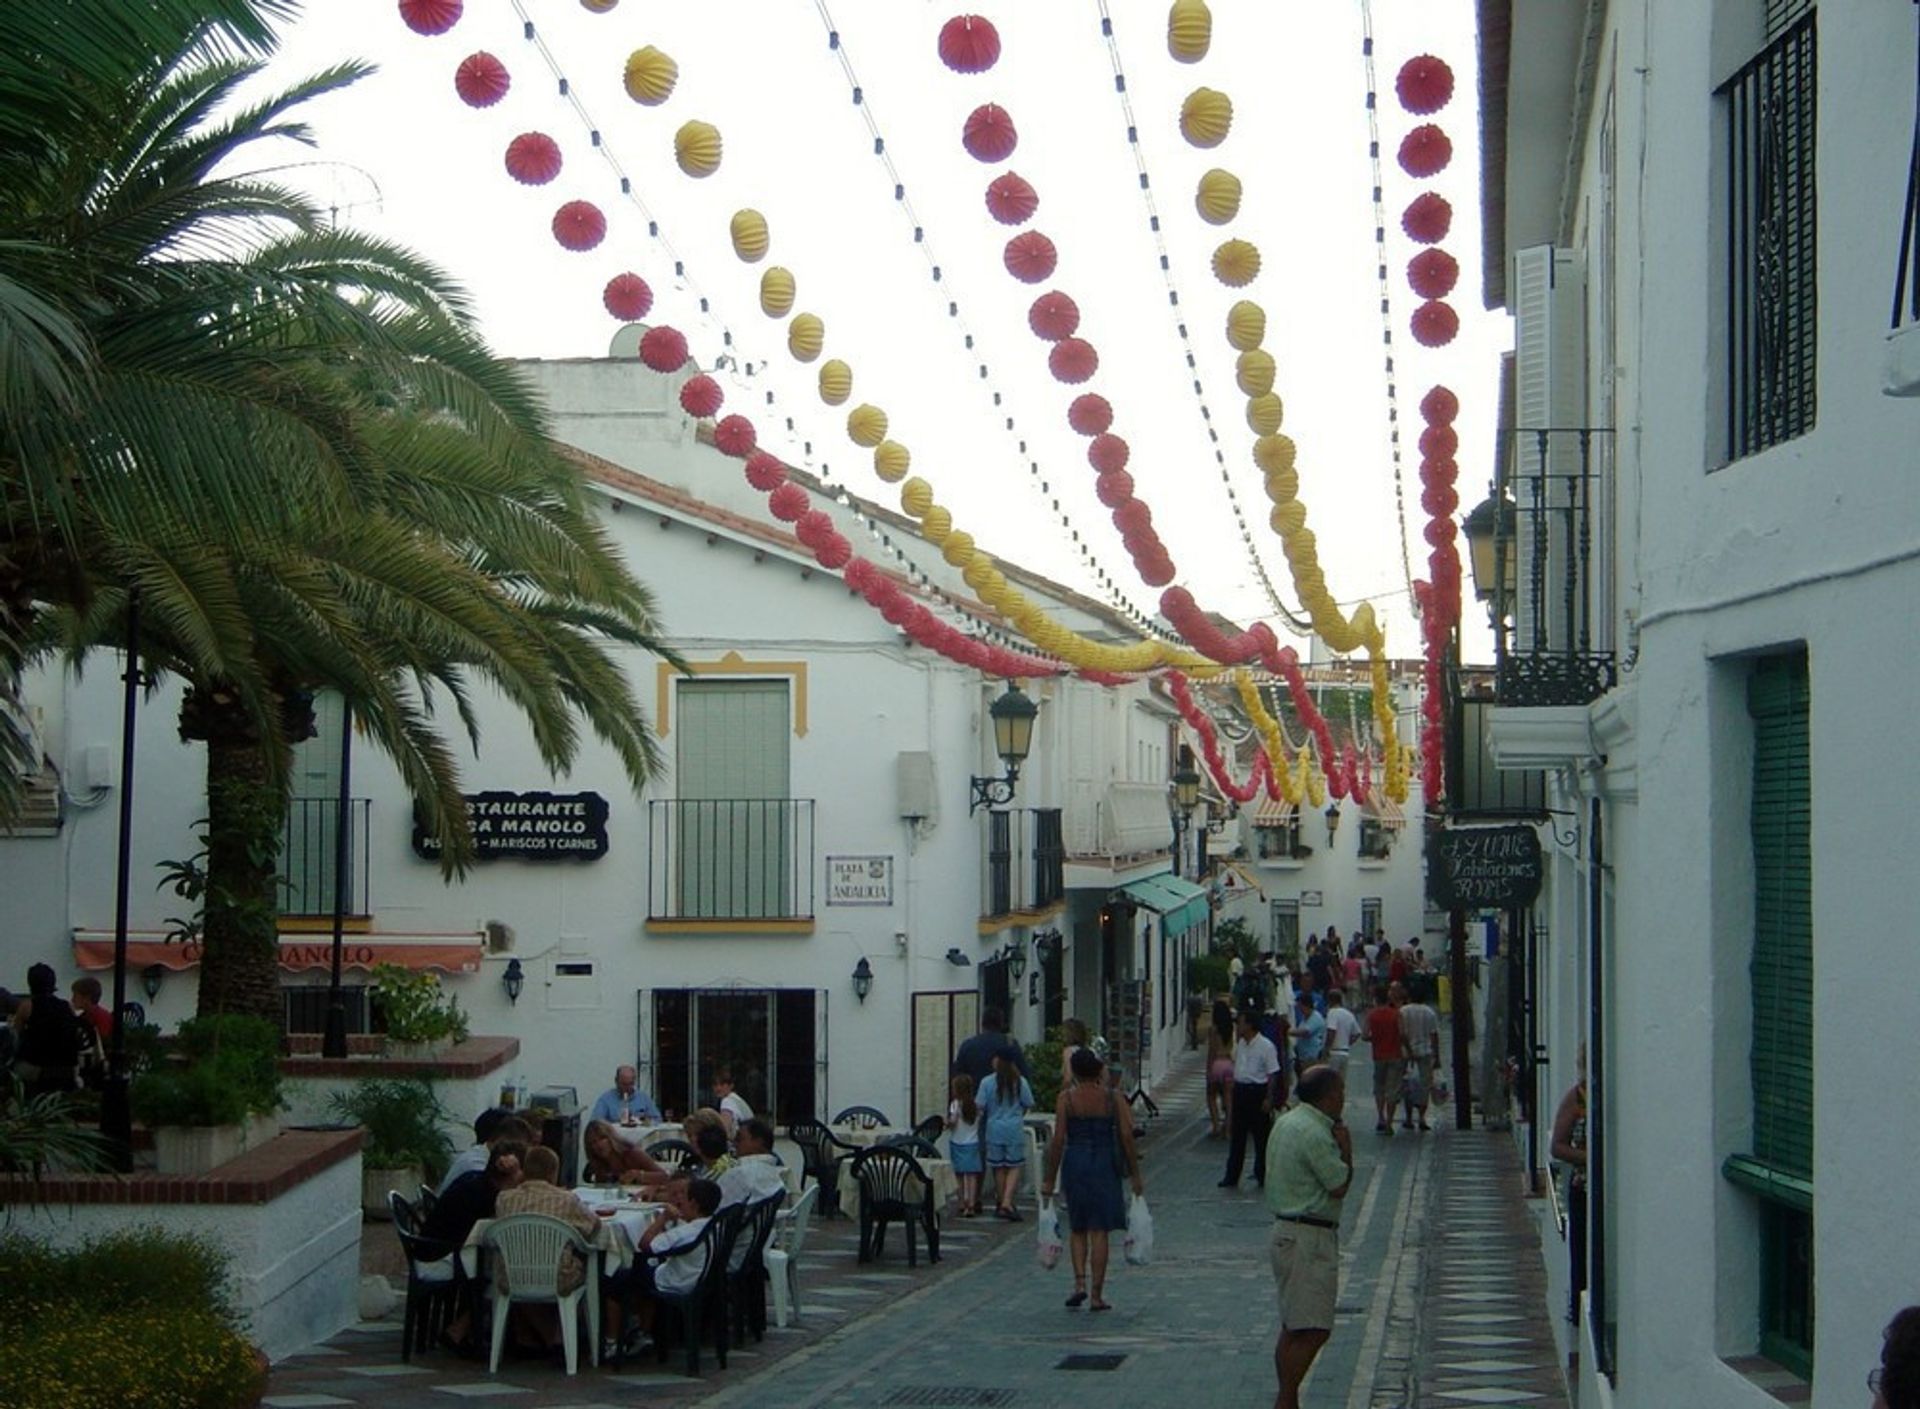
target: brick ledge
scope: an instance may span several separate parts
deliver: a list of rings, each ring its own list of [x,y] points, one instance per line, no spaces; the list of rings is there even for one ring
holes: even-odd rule
[[[194,1176],[152,1174],[71,1174],[35,1181],[24,1175],[0,1175],[0,1205],[28,1206],[36,1202],[44,1204],[263,1205],[361,1151],[365,1131],[357,1128],[346,1130],[290,1130],[208,1173]]]
[[[283,1057],[278,1064],[283,1077],[348,1079],[369,1076],[429,1076],[441,1079],[478,1079],[504,1067],[518,1056],[521,1045],[516,1037],[471,1037],[442,1056],[429,1059],[406,1059],[366,1055],[337,1059],[322,1058],[315,1053]]]

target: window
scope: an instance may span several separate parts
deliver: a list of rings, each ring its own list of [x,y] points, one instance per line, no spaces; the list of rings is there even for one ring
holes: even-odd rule
[[[1296,811],[1285,823],[1277,825],[1262,825],[1255,827],[1259,859],[1290,859],[1310,854],[1310,850],[1301,844],[1299,816]]]
[[[653,804],[654,853],[672,882],[672,908],[663,908],[657,893],[652,907],[658,915],[707,919],[803,918],[812,914],[812,811],[809,802],[790,798],[791,681],[786,679],[696,680],[679,681],[676,716],[677,749],[674,799]]]
[[[1360,823],[1359,842],[1359,855],[1363,858],[1381,860],[1389,858],[1394,830],[1375,818],[1363,818]]]
[[[330,989],[324,985],[285,987],[283,993],[286,1032],[291,1033],[325,1033]],[[342,983],[342,994],[347,1034],[363,1034],[384,1029],[384,1021],[370,1022],[369,992],[367,985]]]
[[[720,1067],[730,1068],[739,1093],[757,1113],[779,1123],[820,1116],[823,995],[811,989],[676,990],[656,990],[653,1007],[654,1049],[657,1055],[656,1102],[668,1113],[681,1113],[711,1102],[713,1072]]]
[[[1362,898],[1361,905],[1360,936],[1369,939],[1383,933],[1383,899],[1379,897]],[[1365,832],[1363,826],[1362,838],[1364,855]]]
[[[1283,956],[1291,956],[1290,962],[1297,966],[1300,934],[1300,907],[1298,899],[1275,899],[1271,904],[1271,926],[1270,951]]]

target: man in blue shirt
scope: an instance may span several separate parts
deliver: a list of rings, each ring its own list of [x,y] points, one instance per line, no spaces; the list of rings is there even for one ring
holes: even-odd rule
[[[639,1121],[658,1121],[661,1117],[659,1109],[647,1094],[637,1090],[637,1071],[632,1065],[623,1065],[615,1072],[614,1087],[601,1095],[590,1110],[589,1121],[603,1121],[613,1124],[629,1124]]]
[[[1316,1008],[1311,994],[1303,992],[1296,998],[1296,1015],[1291,1031],[1296,1075],[1323,1061],[1327,1031],[1326,1020]]]

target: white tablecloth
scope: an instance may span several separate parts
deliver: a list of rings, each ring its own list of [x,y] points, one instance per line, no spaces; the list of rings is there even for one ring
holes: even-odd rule
[[[638,1122],[632,1125],[611,1124],[610,1128],[615,1138],[628,1145],[649,1146],[661,1139],[685,1139],[683,1124],[675,1122]]]
[[[912,1130],[885,1126],[866,1129],[855,1127],[836,1127],[831,1128],[833,1136],[842,1143],[863,1148],[878,1145],[889,1140],[912,1135]]]

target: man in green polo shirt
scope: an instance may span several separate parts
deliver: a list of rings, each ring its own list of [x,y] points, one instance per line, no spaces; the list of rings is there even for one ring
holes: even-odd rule
[[[1303,1072],[1296,1087],[1297,1104],[1276,1122],[1268,1139],[1265,1199],[1275,1220],[1270,1251],[1280,1310],[1280,1330],[1274,1356],[1280,1386],[1274,1409],[1299,1409],[1299,1390],[1312,1364],[1329,1337],[1333,1325],[1338,1276],[1337,1233],[1342,1201],[1352,1182],[1352,1143],[1342,1118],[1345,1100],[1344,1077],[1327,1065],[1316,1065]]]

